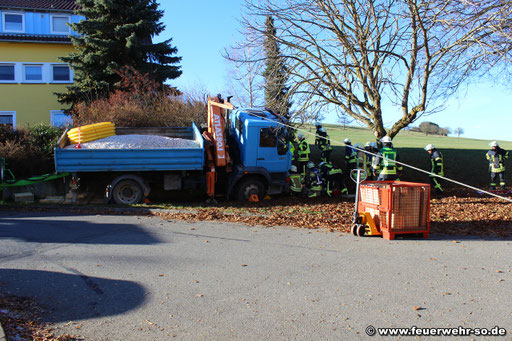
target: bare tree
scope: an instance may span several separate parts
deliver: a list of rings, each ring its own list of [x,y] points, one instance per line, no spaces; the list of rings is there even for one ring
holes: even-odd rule
[[[293,93],[304,98],[301,109],[305,111],[312,106],[334,105],[351,117],[372,129],[377,139],[387,135],[393,137],[402,129],[426,114],[438,111],[446,99],[462,85],[468,84],[471,77],[481,75],[502,61],[507,61],[510,53],[511,17],[512,2],[500,0],[282,0],[246,0],[247,15],[243,23],[253,31],[263,34],[265,17],[272,16],[279,33],[276,37],[287,62]],[[386,131],[383,118],[383,104],[387,100],[401,109],[401,117]]]
[[[350,116],[346,115],[341,115],[338,117],[338,121],[341,125],[342,123],[342,129],[346,129],[346,126],[353,122],[353,120]]]
[[[454,134],[458,135],[456,136],[459,137],[460,137],[461,134],[464,134],[464,132],[463,128],[459,127],[454,130]]]
[[[264,66],[261,48],[256,47],[251,44],[246,43],[239,46],[241,47],[230,49],[232,50],[225,54],[231,56],[225,59],[228,61],[228,70],[226,80],[226,84],[230,95],[234,96],[234,103],[244,107],[255,107],[263,105],[263,81],[262,74]],[[246,39],[250,39],[250,35],[246,35]]]

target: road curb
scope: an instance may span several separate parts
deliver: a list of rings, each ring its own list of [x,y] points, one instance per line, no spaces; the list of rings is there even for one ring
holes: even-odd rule
[[[6,336],[2,327],[1,322],[0,324],[0,341],[6,341],[6,339],[7,341]]]

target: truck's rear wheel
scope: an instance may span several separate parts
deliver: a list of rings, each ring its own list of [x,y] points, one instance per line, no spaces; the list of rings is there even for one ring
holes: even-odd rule
[[[252,201],[252,198],[257,197],[259,201],[263,200],[265,193],[265,188],[264,183],[260,180],[256,178],[247,178],[249,179],[242,180],[240,184],[238,185],[237,190],[237,199],[240,201]]]
[[[143,197],[143,191],[140,185],[136,181],[128,179],[119,181],[112,190],[112,197],[115,203],[120,204],[136,204],[141,202]]]

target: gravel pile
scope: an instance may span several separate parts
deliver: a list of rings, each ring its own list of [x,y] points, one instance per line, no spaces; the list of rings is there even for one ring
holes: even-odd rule
[[[116,135],[93,141],[81,144],[81,149],[158,149],[181,148],[196,148],[200,146],[195,141],[178,138],[172,138],[163,136],[130,134],[132,135]],[[65,148],[75,148],[75,144],[71,145]]]

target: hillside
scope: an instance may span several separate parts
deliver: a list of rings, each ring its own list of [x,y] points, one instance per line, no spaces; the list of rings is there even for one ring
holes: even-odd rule
[[[424,148],[427,144],[431,143],[440,149],[477,149],[488,150],[490,140],[471,139],[469,138],[448,136],[448,137],[432,135],[426,136],[422,133],[406,131],[402,131],[392,140],[396,148]],[[324,126],[327,130],[333,145],[341,145],[344,138],[350,138],[353,144],[358,142],[364,144],[368,141],[375,141],[373,134],[367,128],[349,127],[345,129],[338,125],[330,124],[325,124]],[[512,141],[498,141],[501,147],[508,150],[512,150]],[[306,131],[315,132],[315,126],[308,125],[304,127]],[[308,136],[308,141],[314,141],[313,136]],[[340,142],[335,143],[334,141]]]

